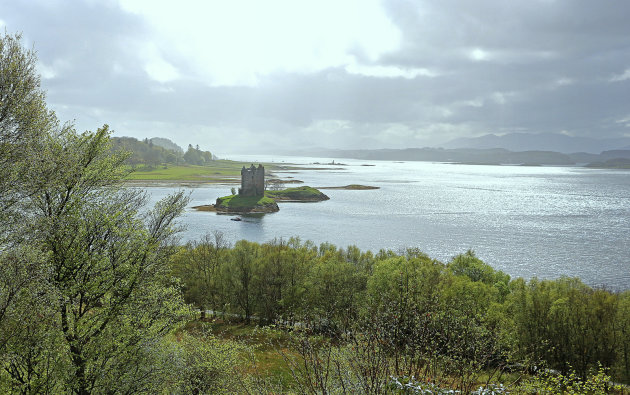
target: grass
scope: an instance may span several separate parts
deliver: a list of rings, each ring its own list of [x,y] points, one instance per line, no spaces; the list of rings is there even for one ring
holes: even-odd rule
[[[228,168],[213,167],[186,165],[170,165],[163,166],[153,169],[148,168],[144,166],[136,168],[128,177],[129,180],[171,181],[204,181],[208,182],[231,181],[238,181],[238,177],[240,173]]]
[[[218,198],[217,202],[219,206],[229,208],[252,207],[260,205],[271,204],[276,203],[273,199],[265,196],[261,197],[251,196],[231,195]]]
[[[271,198],[279,200],[326,200],[328,197],[318,190],[314,188],[307,186],[301,186],[303,187],[289,188],[283,190],[275,191],[266,191],[265,195]]]
[[[240,173],[243,166],[249,167],[251,163],[226,160],[216,160],[205,166],[185,165],[162,165],[155,167],[151,167],[144,165],[137,166],[127,178],[134,181],[186,181],[209,182],[240,182]],[[284,170],[288,167],[272,164],[264,164],[266,170],[270,171],[277,170]]]
[[[272,378],[274,382],[279,382],[286,390],[292,382],[291,370],[284,358],[298,356],[288,349],[289,337],[287,332],[267,328],[262,329],[252,324],[247,325],[241,322],[234,322],[208,318],[204,320],[198,320],[188,323],[183,330],[193,333],[208,330],[215,336],[226,341],[232,341],[245,344],[251,347],[255,361],[250,367],[249,373],[253,373],[261,377]],[[249,356],[243,356],[247,361]]]
[[[288,360],[293,360],[300,363],[300,356],[291,346],[291,333],[280,329],[267,327],[262,328],[254,324],[246,324],[241,321],[233,321],[210,317],[205,319],[198,319],[187,324],[182,330],[192,334],[208,331],[218,338],[224,341],[235,342],[249,346],[249,350],[243,354],[243,363],[248,366],[242,373],[247,374],[253,374],[263,378],[267,378],[280,385],[280,393],[295,393],[293,387],[296,383],[292,376],[291,367]],[[511,384],[528,377],[518,373],[505,373],[499,378],[495,372],[487,371],[482,373],[477,378],[475,386],[483,385],[487,381],[494,383],[501,382],[505,384]],[[314,336],[308,338],[316,344],[321,338]],[[449,380],[456,384],[456,378],[454,377]],[[419,382],[425,382],[422,378]]]

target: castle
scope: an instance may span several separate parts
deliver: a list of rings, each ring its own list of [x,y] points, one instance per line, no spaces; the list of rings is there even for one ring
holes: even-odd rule
[[[252,164],[250,168],[243,167],[241,171],[241,187],[238,191],[239,195],[244,196],[264,196],[265,184],[264,167],[260,164],[257,168]]]

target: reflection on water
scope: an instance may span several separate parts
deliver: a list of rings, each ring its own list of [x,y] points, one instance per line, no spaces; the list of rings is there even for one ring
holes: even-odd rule
[[[294,236],[317,243],[328,242],[341,246],[356,245],[362,249],[375,251],[382,248],[397,250],[410,246],[418,247],[432,257],[445,261],[471,247],[486,262],[514,276],[552,278],[564,275],[580,277],[591,285],[604,284],[613,288],[630,288],[630,171],[600,170],[560,167],[477,166],[411,162],[401,163],[343,159],[345,171],[297,171],[291,176],[315,187],[361,184],[379,186],[379,190],[325,190],[331,199],[324,202],[304,204],[296,203],[280,203],[280,213],[243,217],[241,222],[230,221],[231,216],[188,209],[181,220],[188,228],[182,235],[183,240],[196,239],[205,233],[221,230],[231,242],[243,239],[261,242]],[[191,206],[212,203],[217,197],[230,194],[230,185],[211,185],[191,189]],[[173,188],[147,188],[154,201],[172,192]],[[316,161],[327,163],[331,159],[283,158],[287,162],[306,164]],[[268,161],[275,158],[258,157],[249,159]]]

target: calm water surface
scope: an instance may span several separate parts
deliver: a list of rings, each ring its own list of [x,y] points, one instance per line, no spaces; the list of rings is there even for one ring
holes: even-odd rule
[[[329,201],[314,203],[280,203],[280,212],[259,217],[244,217],[242,222],[231,221],[229,216],[188,209],[181,220],[188,227],[181,236],[185,240],[197,239],[204,234],[216,230],[222,231],[232,243],[241,239],[264,242],[275,238],[296,236],[316,243],[329,242],[340,246],[355,245],[364,250],[391,249],[397,251],[406,247],[418,247],[432,257],[443,261],[472,248],[480,258],[494,267],[514,276],[548,278],[563,276],[577,276],[590,285],[603,285],[615,289],[630,289],[630,170],[601,170],[565,167],[480,166],[411,162],[402,163],[343,159],[343,170],[308,171],[280,174],[305,181],[304,185],[316,187],[361,184],[379,186],[379,190],[354,191],[326,190]],[[213,203],[216,197],[230,194],[230,185],[213,185],[191,188],[191,206]],[[238,157],[242,160],[283,161],[303,164],[331,161],[325,158]],[[154,201],[172,192],[174,188],[153,187],[147,189]]]

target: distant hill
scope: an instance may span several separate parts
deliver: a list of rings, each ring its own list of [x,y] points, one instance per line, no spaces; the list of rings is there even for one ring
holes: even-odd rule
[[[630,150],[613,150],[605,151],[600,154],[594,154],[583,152],[568,154],[558,152],[533,150],[516,152],[501,148],[485,149],[458,149],[426,148],[360,150],[337,150],[325,149],[294,152],[293,155],[304,156],[313,156],[335,158],[347,158],[373,160],[411,161],[422,161],[473,164],[479,164],[498,165],[502,164],[523,165],[559,165],[566,166],[575,165],[604,168],[604,167],[621,168],[630,160]]]
[[[182,148],[170,140],[166,138],[156,137],[149,139],[150,142],[160,147],[183,154],[184,152],[183,148]]]
[[[573,161],[577,164],[585,164],[593,162],[599,161],[602,159],[601,158],[599,154],[595,154],[583,152],[579,152],[577,153],[573,153],[569,154],[569,155]]]
[[[586,167],[593,168],[598,168],[621,169],[630,169],[630,158],[613,158],[615,159],[610,159],[603,162],[596,162],[587,164]]]
[[[630,138],[600,139],[581,137],[574,137],[561,134],[542,133],[538,134],[522,133],[512,133],[500,136],[491,134],[473,138],[461,138],[455,139],[441,145],[441,147],[451,149],[465,148],[472,149],[482,149],[501,148],[513,151],[552,151],[564,153],[573,153],[580,152],[596,154],[602,151],[620,149],[629,149],[630,145]]]
[[[630,149],[627,149],[623,150],[613,150],[605,151],[600,154],[601,158],[606,159],[617,159],[621,158],[630,159]]]
[[[582,153],[573,153],[568,155],[578,164],[596,168],[628,168],[625,162],[630,161],[630,150],[610,150],[608,151],[604,151],[599,154],[593,154],[581,152]]]
[[[310,153],[311,155],[333,157],[378,160],[428,161],[476,164],[511,164],[534,165],[572,165],[576,162],[568,155],[562,153],[547,151],[531,151],[515,152],[504,149],[453,149],[431,148],[409,148],[407,149],[352,150],[327,150]]]
[[[165,164],[184,165],[203,165],[212,161],[215,159],[211,152],[201,150],[198,146],[194,147],[190,144],[185,153],[183,149],[168,139],[160,138],[156,138],[140,140],[132,137],[111,137],[112,151],[126,151],[132,153],[126,161],[130,166],[143,165],[154,167]]]

